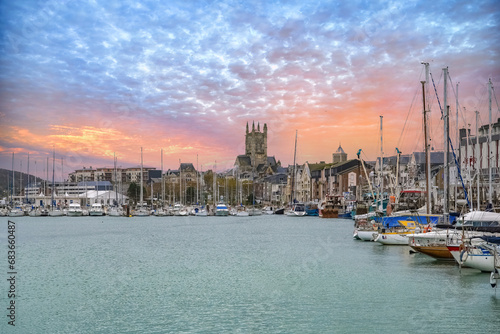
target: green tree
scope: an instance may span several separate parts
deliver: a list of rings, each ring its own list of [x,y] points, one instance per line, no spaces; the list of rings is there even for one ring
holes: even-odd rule
[[[132,182],[129,186],[128,190],[127,191],[127,195],[131,201],[132,200],[136,205],[139,202],[140,198],[140,185],[139,185],[134,182]],[[145,196],[146,192],[146,188],[144,187],[143,187],[143,193]]]

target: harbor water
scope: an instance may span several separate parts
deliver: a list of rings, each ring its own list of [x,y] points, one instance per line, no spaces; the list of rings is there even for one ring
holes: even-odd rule
[[[448,333],[497,332],[500,327],[500,290],[496,293],[489,283],[489,274],[459,267],[452,262],[440,262],[421,254],[411,254],[408,246],[386,246],[352,239],[353,220],[264,215],[253,217],[139,217],[135,218],[95,217],[2,217],[0,230],[1,254],[1,333],[376,333]],[[8,244],[8,220],[15,222],[15,327],[8,324],[9,291]]]

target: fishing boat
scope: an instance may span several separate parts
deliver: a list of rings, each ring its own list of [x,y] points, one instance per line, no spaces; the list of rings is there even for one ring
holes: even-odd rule
[[[77,216],[81,216],[83,215],[83,211],[79,203],[70,203],[67,212],[67,216],[73,216],[71,217]]]
[[[340,197],[336,196],[327,194],[322,202],[319,207],[319,217],[322,218],[339,218],[339,207],[340,203],[338,199]]]

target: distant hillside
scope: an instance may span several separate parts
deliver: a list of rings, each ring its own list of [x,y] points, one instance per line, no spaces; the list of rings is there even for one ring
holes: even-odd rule
[[[12,184],[12,170],[0,169],[0,198],[7,197],[9,194],[9,183]],[[25,173],[14,171],[15,186],[15,190],[16,194],[19,194],[19,189],[24,189],[28,182],[28,176],[31,182],[35,182],[35,177],[31,174],[29,175]],[[36,178],[36,182],[44,181],[40,178]]]

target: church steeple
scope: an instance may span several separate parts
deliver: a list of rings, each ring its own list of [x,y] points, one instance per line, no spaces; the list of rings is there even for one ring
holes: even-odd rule
[[[260,122],[258,122],[258,124],[257,131],[260,132]]]
[[[247,120],[246,128],[246,132],[248,135],[249,131],[249,127],[248,122]]]
[[[255,125],[253,120],[252,128],[252,132],[256,131],[255,130]]]

